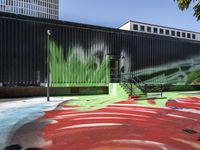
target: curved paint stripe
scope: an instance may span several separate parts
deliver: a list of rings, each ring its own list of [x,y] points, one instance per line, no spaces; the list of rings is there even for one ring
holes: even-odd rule
[[[101,113],[99,112],[95,113],[87,113],[73,114],[64,115],[58,116],[52,119],[62,119],[70,117],[82,116],[93,115],[122,115],[126,116],[139,117],[150,118],[150,116],[138,115],[134,114],[122,113],[118,113],[104,112]]]
[[[87,117],[83,118],[76,118],[71,120],[92,120],[97,119],[101,120],[110,119],[117,119],[128,120],[126,119],[133,120],[144,120],[142,119],[131,118],[117,117]]]
[[[151,144],[159,146],[161,148],[163,149],[161,150],[168,150],[165,146],[164,144],[153,141],[138,140],[126,140],[120,139],[122,140],[112,140],[112,142],[120,143],[131,144]]]
[[[69,129],[82,128],[97,127],[113,126],[120,126],[124,124],[118,123],[93,123],[91,124],[82,124],[76,125],[65,127],[58,129],[59,130]]]

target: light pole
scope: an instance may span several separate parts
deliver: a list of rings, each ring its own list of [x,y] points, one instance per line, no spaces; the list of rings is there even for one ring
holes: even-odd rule
[[[49,66],[50,59],[49,61],[50,58],[48,57],[50,56],[49,53],[49,49],[50,49],[49,45],[49,41],[51,34],[51,30],[47,30],[47,100],[49,103],[50,99],[50,78],[49,73],[50,75],[49,69],[50,71]]]

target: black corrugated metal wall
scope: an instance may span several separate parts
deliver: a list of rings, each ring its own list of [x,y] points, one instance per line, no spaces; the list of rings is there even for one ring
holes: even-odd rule
[[[33,22],[29,22],[21,20],[16,20],[10,19],[0,18],[0,41],[1,53],[0,57],[1,65],[0,82],[5,86],[23,86],[40,85],[40,82],[45,82],[46,62],[46,53],[45,49],[46,37],[45,31],[46,29],[43,24],[38,24]]]
[[[171,68],[172,64],[187,61],[200,56],[200,44],[197,42],[161,36],[157,36],[124,31],[99,27],[92,27],[85,25],[58,22],[50,24],[50,22],[45,20],[43,21],[29,18],[23,19],[0,16],[0,66],[0,83],[3,83],[3,86],[40,86],[41,84],[46,82],[46,54],[47,46],[51,46],[51,67],[50,65],[52,82],[57,86],[71,86],[65,83],[75,84],[88,83],[100,84],[101,83],[105,84],[109,82],[109,79],[105,76],[109,75],[109,70],[105,70],[108,64],[103,64],[107,56],[119,56],[121,59],[120,69],[121,73],[131,72],[145,80],[158,76],[163,73],[167,74]],[[47,29],[51,29],[52,33],[49,43],[47,41]]]

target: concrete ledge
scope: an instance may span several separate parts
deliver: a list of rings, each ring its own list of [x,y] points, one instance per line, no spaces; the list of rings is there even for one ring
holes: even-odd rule
[[[47,89],[44,87],[0,87],[0,98],[8,98],[25,97],[33,97],[46,96]],[[60,96],[77,95],[87,95],[104,94],[108,94],[108,87],[63,87],[65,88],[61,87],[63,88],[50,88],[50,95],[53,96]]]

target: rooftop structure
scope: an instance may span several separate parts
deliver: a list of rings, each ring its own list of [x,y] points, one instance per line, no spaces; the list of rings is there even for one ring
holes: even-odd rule
[[[180,29],[173,28],[162,26],[150,24],[139,22],[133,21],[129,21],[120,27],[118,28],[121,29],[130,31],[141,32],[153,34],[159,35],[172,37],[177,38],[192,40],[200,41],[200,33],[196,32],[189,31]]]

